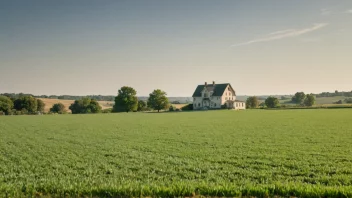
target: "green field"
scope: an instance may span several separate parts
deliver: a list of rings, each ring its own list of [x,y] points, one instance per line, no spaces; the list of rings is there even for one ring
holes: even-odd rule
[[[43,196],[61,197],[66,196],[110,197],[125,196],[159,196],[163,197],[204,195],[213,196],[255,196],[264,197],[276,195],[280,196],[317,197],[352,197],[352,109],[338,109],[326,110],[258,110],[236,111],[225,110],[219,111],[168,113],[135,113],[80,115],[16,116],[0,116],[0,197]]]

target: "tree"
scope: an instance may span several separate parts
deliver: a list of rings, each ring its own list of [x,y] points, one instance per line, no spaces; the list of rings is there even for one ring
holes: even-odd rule
[[[26,95],[27,96],[22,96],[14,101],[14,107],[16,110],[21,111],[27,113],[33,114],[37,112],[37,99],[34,98],[34,97]]]
[[[138,106],[137,111],[144,111],[146,109],[147,105],[147,103],[145,101],[141,100],[138,101]]]
[[[248,97],[246,101],[246,108],[257,108],[259,105],[259,101],[257,97],[255,96],[251,97]]]
[[[43,111],[44,113],[45,105],[45,104],[42,100],[38,99],[37,100],[37,111],[42,113]]]
[[[102,109],[98,102],[96,100],[88,98],[83,98],[79,100],[74,100],[76,101],[72,104],[71,104],[69,108],[72,112],[72,114],[78,114],[95,113],[99,113],[101,110]]]
[[[55,113],[62,114],[66,113],[65,106],[61,103],[56,103],[58,104],[54,104],[50,110],[50,112]]]
[[[352,98],[348,98],[344,100],[346,103],[351,104],[352,102]]]
[[[113,107],[113,111],[116,112],[123,112],[136,111],[138,107],[138,99],[136,96],[137,93],[132,87],[124,86],[119,90],[118,89],[118,94],[116,98],[115,96],[115,103]]]
[[[270,96],[271,97],[268,97],[265,101],[265,105],[269,108],[277,108],[279,106],[279,102],[278,98]]]
[[[14,105],[12,101],[9,97],[5,96],[0,96],[0,111],[4,112],[7,116],[8,115],[12,112],[12,109]]]
[[[298,104],[303,104],[304,101],[306,96],[304,92],[297,92],[292,98],[292,102]]]
[[[309,107],[314,105],[315,103],[316,98],[315,97],[313,94],[307,94],[305,100],[304,99],[304,104],[305,106],[309,106]]]
[[[165,96],[167,95],[166,92],[159,90],[161,89],[156,89],[158,90],[155,90],[151,93],[149,94],[148,103],[147,101],[148,106],[158,111],[159,112],[163,109],[167,109],[169,105],[169,102],[167,97]]]

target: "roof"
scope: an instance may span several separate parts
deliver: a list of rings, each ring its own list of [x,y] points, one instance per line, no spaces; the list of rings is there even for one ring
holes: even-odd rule
[[[230,85],[231,87],[230,83],[226,83],[224,84],[215,84],[215,86],[212,84],[208,84],[206,87],[208,91],[213,91],[212,97],[213,96],[222,96],[224,92],[225,91],[227,86]],[[202,85],[198,85],[192,96],[193,97],[201,97],[201,93],[203,90],[205,86],[204,84]]]

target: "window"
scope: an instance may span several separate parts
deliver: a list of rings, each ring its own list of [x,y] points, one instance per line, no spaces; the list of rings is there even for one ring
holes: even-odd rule
[[[200,103],[198,103],[198,107],[200,107]]]
[[[214,103],[214,107],[216,107],[216,103]]]
[[[236,107],[238,107],[238,103],[236,103]]]
[[[197,100],[195,99],[197,98],[193,98],[193,101]]]

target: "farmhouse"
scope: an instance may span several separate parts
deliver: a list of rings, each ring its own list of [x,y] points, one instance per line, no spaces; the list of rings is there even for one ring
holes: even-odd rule
[[[226,108],[239,110],[240,109],[245,109],[245,102],[236,100],[236,95],[235,91],[231,85],[230,83],[219,84],[215,84],[214,80],[212,84],[208,84],[206,81],[204,85],[198,85],[192,97],[193,97],[193,106],[194,110],[205,109],[215,109]]]

